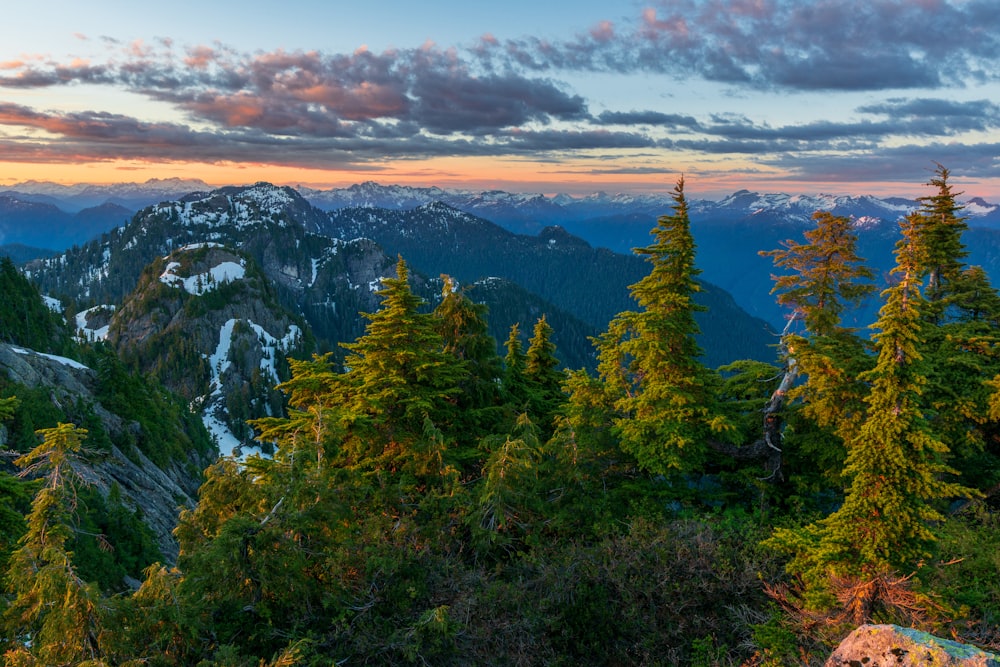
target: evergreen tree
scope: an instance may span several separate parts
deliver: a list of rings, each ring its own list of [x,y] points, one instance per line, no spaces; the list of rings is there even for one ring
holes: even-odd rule
[[[856,307],[874,291],[873,272],[856,252],[857,239],[848,218],[818,210],[813,217],[817,227],[805,232],[805,243],[785,240],[784,249],[762,252],[787,273],[774,277],[778,302],[791,309],[788,326],[780,342],[786,365],[786,377],[804,375],[808,381],[788,390],[789,397],[799,400],[802,413],[825,431],[815,435],[799,432],[798,444],[810,460],[805,465],[805,474],[816,472],[816,463],[821,461],[818,472],[829,479],[837,477],[842,469],[844,452],[842,442],[852,436],[858,414],[864,413],[864,398],[868,391],[866,384],[857,378],[871,367],[871,359],[865,342],[851,329],[842,325],[842,315],[851,308]],[[804,322],[805,334],[795,333],[791,327],[797,321]]]
[[[502,362],[497,353],[496,341],[488,332],[485,305],[473,303],[455,284],[454,280],[444,275],[444,284],[441,301],[433,313],[444,344],[444,351],[454,356],[468,372],[464,379],[459,383],[459,393],[457,398],[458,418],[462,423],[457,430],[464,440],[471,442],[494,430],[500,418],[500,390],[499,383],[503,374]]]
[[[695,467],[702,461],[708,436],[726,426],[713,409],[713,374],[698,360],[701,353],[695,339],[699,331],[693,314],[701,309],[692,298],[700,289],[696,277],[700,273],[695,266],[695,245],[691,232],[683,179],[679,179],[673,194],[674,208],[673,214],[660,217],[653,231],[654,242],[649,246],[635,250],[652,264],[652,271],[629,289],[643,311],[620,313],[598,339],[599,360],[598,371],[607,388],[615,411],[614,426],[624,450],[634,455],[641,466],[654,473]]]
[[[956,298],[963,290],[962,284],[964,261],[968,254],[961,239],[962,235],[968,228],[964,218],[959,215],[963,207],[957,203],[956,198],[960,193],[954,193],[948,180],[950,171],[938,163],[936,173],[927,184],[937,189],[934,194],[918,198],[921,205],[918,217],[914,218],[917,259],[921,277],[927,277],[926,298],[929,302],[925,317],[934,322],[941,322]]]
[[[440,448],[424,439],[428,421],[443,428],[451,428],[456,416],[455,403],[461,382],[469,375],[463,363],[444,350],[444,341],[431,314],[418,312],[423,301],[410,290],[407,264],[400,258],[396,266],[397,278],[383,278],[383,287],[378,293],[383,302],[379,312],[365,315],[369,321],[364,335],[353,343],[342,345],[351,353],[344,361],[348,370],[344,378],[346,406],[367,420],[374,429],[374,437],[357,441],[365,451],[359,452],[359,462],[386,470],[394,470],[404,467],[412,471],[442,469]]]
[[[11,555],[7,578],[8,588],[15,597],[3,618],[8,635],[13,641],[5,656],[6,664],[25,665],[102,664],[103,651],[100,644],[102,622],[97,587],[85,583],[78,575],[66,545],[72,536],[76,489],[81,479],[73,468],[73,460],[80,455],[87,432],[67,423],[61,423],[56,427],[37,431],[44,441],[15,462],[25,475],[42,475],[43,484],[34,499],[27,520],[27,533],[20,539],[18,549]]]
[[[529,412],[547,435],[551,434],[552,421],[556,411],[564,399],[561,388],[566,376],[559,370],[561,364],[556,356],[556,345],[551,341],[553,331],[543,314],[536,322],[525,357],[524,376],[528,391],[528,404]]]
[[[61,322],[61,316],[51,311],[44,302],[37,287],[19,272],[9,257],[3,256],[0,260],[0,341],[24,346],[38,351],[64,354],[69,351],[70,337],[69,329]]]
[[[1000,451],[997,440],[1000,424],[990,413],[988,406],[991,389],[982,379],[1000,376],[1000,359],[993,351],[1000,343],[995,325],[1000,321],[1000,298],[981,267],[967,267],[964,262],[968,254],[961,237],[967,229],[966,223],[949,180],[949,170],[937,164],[937,170],[927,185],[935,189],[934,194],[919,198],[922,206],[914,219],[919,275],[926,279],[927,305],[922,316],[929,324],[921,349],[930,366],[924,400],[930,411],[936,432],[949,443],[956,456],[953,464],[964,472],[975,472],[979,488],[988,488],[1000,481]]]
[[[925,418],[920,395],[926,383],[926,367],[919,351],[922,336],[921,307],[925,303],[919,291],[918,216],[910,216],[902,229],[904,236],[897,247],[896,283],[884,292],[885,301],[877,324],[876,348],[878,355],[876,366],[861,379],[871,384],[866,415],[849,441],[844,476],[850,481],[843,506],[820,523],[801,532],[779,530],[771,543],[794,554],[789,570],[800,575],[815,590],[829,590],[831,575],[853,582],[871,582],[897,572],[907,572],[926,557],[934,537],[931,525],[943,518],[936,507],[943,499],[972,496],[972,491],[941,477],[953,471],[944,463],[949,447],[936,436]],[[847,603],[856,618],[867,620],[875,603],[879,602],[879,586],[856,586],[857,595]]]
[[[491,451],[482,471],[482,482],[478,491],[478,511],[472,514],[476,521],[475,529],[488,544],[498,543],[505,548],[510,548],[515,535],[526,533],[539,508],[537,493],[538,468],[541,455],[540,431],[531,421],[527,414],[521,414],[512,432],[506,436],[494,436],[485,444]]]
[[[520,334],[520,324],[516,323],[511,326],[508,338],[505,344],[506,352],[504,359],[503,387],[507,398],[507,402],[513,404],[515,410],[522,412],[528,410],[528,393],[526,374],[526,359]]]
[[[817,227],[805,232],[806,243],[798,243],[792,240],[782,242],[786,249],[761,252],[762,256],[771,256],[775,264],[789,272],[775,278],[772,293],[778,293],[778,303],[792,309],[794,318],[803,320],[807,330],[813,335],[826,336],[834,334],[841,327],[841,316],[848,307],[856,306],[874,291],[874,286],[867,282],[873,279],[874,273],[856,253],[857,236],[853,233],[850,219],[823,211],[817,211],[813,216]]]

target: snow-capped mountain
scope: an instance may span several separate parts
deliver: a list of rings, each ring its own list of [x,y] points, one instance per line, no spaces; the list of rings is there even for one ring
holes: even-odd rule
[[[133,212],[149,205],[176,198],[195,191],[207,191],[213,188],[199,179],[168,178],[170,179],[150,179],[143,183],[121,183],[104,185],[90,184],[65,185],[44,181],[27,181],[6,187],[0,187],[0,192],[7,192],[27,201],[34,201],[53,204],[65,211],[71,213],[87,208],[107,203],[117,204]]]
[[[535,233],[545,226],[559,223],[575,233],[574,225],[594,221],[645,217],[654,218],[672,210],[673,203],[669,193],[658,194],[596,193],[580,197],[558,194],[520,193],[412,187],[365,182],[348,188],[324,190],[300,188],[302,195],[320,209],[330,211],[354,207],[366,207],[405,210],[436,202],[485,218],[513,230]],[[730,222],[749,219],[795,221],[809,225],[814,211],[823,210],[845,216],[892,222],[919,206],[916,200],[892,197],[828,195],[792,195],[777,193],[762,193],[741,190],[719,200],[691,199],[689,203],[693,219],[700,218],[707,222]],[[978,198],[967,201],[964,213],[969,219],[970,226],[1000,226],[1000,206]]]

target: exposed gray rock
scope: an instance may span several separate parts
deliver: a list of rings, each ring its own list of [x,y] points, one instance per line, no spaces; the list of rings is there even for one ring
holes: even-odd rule
[[[863,625],[846,637],[825,663],[826,667],[1000,667],[1000,657],[972,646],[934,636],[918,630],[891,625]]]
[[[136,449],[129,459],[117,447],[112,447],[110,455],[77,470],[82,477],[106,495],[113,484],[118,483],[124,503],[133,509],[139,509],[145,522],[153,531],[164,560],[175,562],[179,547],[171,534],[181,508],[194,508],[194,498],[200,479],[176,463],[163,471]],[[91,405],[107,431],[113,433],[136,427],[108,411],[96,401],[93,390],[96,383],[96,372],[68,359],[39,353],[20,347],[0,344],[0,372],[12,381],[32,388],[44,387],[49,390],[51,399],[55,404],[75,402],[79,397]],[[205,461],[192,461],[192,469],[201,470]]]

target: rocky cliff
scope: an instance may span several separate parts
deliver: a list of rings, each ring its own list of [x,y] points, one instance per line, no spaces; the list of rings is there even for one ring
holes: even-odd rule
[[[126,454],[114,443],[105,451],[97,452],[79,472],[105,495],[115,483],[120,488],[123,501],[133,509],[139,509],[144,520],[154,532],[160,549],[165,559],[172,562],[177,557],[177,545],[171,534],[181,508],[194,506],[198,486],[201,482],[200,471],[211,461],[191,450],[187,460],[174,460],[162,467],[155,464],[140,450],[133,448]],[[12,383],[33,389],[41,388],[47,391],[53,404],[57,406],[81,403],[88,405],[97,416],[112,442],[133,440],[142,427],[138,422],[126,420],[106,408],[97,398],[98,372],[77,362],[60,356],[41,354],[22,347],[0,344],[0,373]]]

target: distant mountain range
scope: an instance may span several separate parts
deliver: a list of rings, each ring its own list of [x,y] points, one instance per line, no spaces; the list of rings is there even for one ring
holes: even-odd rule
[[[741,190],[717,201],[690,199],[690,214],[704,280],[728,291],[744,309],[780,328],[784,315],[770,293],[772,264],[757,253],[777,248],[784,239],[800,240],[818,209],[853,218],[860,237],[860,251],[880,274],[891,268],[897,220],[919,205],[916,200],[894,197],[766,194]],[[592,245],[625,254],[650,242],[649,232],[659,215],[672,211],[672,200],[668,194],[620,194],[598,193],[582,197],[389,185],[367,182],[344,188],[319,190],[301,187],[296,191],[315,208],[336,218],[342,211],[364,209],[405,212],[436,203],[493,222],[511,232],[534,236],[555,224]],[[24,246],[60,251],[87,241],[108,230],[121,225],[139,208],[210,191],[211,187],[198,180],[156,179],[139,184],[65,186],[32,181],[0,189],[0,251],[23,260],[32,254]],[[970,249],[970,263],[982,265],[996,283],[1000,276],[1000,205],[977,198],[962,202],[971,230],[966,241]],[[874,302],[854,315],[856,325],[867,324],[878,305]]]
[[[370,181],[343,188],[320,190],[301,186],[295,189],[314,206],[326,211],[358,207],[405,210],[436,202],[485,218],[503,226],[533,233],[548,225],[607,220],[627,216],[657,216],[669,211],[672,201],[669,194],[630,194],[597,192],[583,197],[564,194],[515,193],[499,190],[482,191],[378,184]],[[690,199],[692,220],[724,221],[758,215],[807,222],[817,209],[860,219],[894,220],[917,205],[916,200],[894,197],[816,195],[812,196],[754,192],[741,190],[719,200]],[[22,202],[48,204],[70,214],[109,204],[134,212],[146,206],[181,197],[192,192],[205,192],[216,189],[200,180],[172,178],[106,185],[80,184],[71,186],[39,181],[28,181],[0,188],[0,194]],[[1000,227],[1000,206],[977,197],[963,202],[972,226]]]

